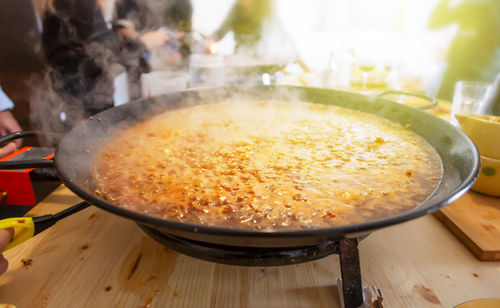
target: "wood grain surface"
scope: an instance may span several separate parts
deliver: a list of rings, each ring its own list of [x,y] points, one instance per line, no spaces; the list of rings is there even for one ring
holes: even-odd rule
[[[64,220],[30,240],[4,253],[10,264],[9,270],[0,277],[0,303],[10,303],[20,308],[27,307],[340,307],[335,279],[341,276],[337,256],[332,256],[313,262],[297,265],[278,267],[244,267],[221,265],[191,258],[166,249],[149,238],[131,221],[91,207]],[[383,291],[385,307],[450,307],[469,300],[481,298],[500,297],[500,262],[480,262],[442,225],[433,216],[429,215],[416,220],[375,232],[359,244],[364,285],[375,285]],[[61,187],[29,213],[35,215],[54,213],[80,200],[65,188]]]
[[[434,215],[438,218],[479,260],[486,261],[500,260],[500,198],[491,197],[470,191],[466,195],[452,204],[442,209]]]

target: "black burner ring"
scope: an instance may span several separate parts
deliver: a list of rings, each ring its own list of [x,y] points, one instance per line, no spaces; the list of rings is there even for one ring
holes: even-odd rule
[[[338,241],[328,241],[319,245],[300,247],[262,248],[254,247],[247,247],[220,245],[190,240],[164,233],[141,224],[139,224],[142,230],[155,240],[167,247],[183,254],[196,258],[217,263],[232,265],[247,266],[276,266],[296,264],[312,261],[325,257],[338,252]]]

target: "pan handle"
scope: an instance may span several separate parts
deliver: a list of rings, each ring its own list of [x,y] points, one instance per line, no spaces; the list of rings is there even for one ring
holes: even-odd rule
[[[14,228],[14,234],[5,249],[6,250],[18,245],[36,235],[55,224],[58,221],[84,209],[91,205],[90,203],[83,201],[71,207],[56,214],[36,217],[25,217],[9,218],[0,220],[0,230],[11,228]]]
[[[421,94],[411,92],[395,90],[387,90],[389,91],[384,91],[376,95],[377,99],[387,95],[394,94],[395,94],[418,97],[419,98],[430,101],[430,103],[428,104],[416,107],[417,108],[425,110],[426,109],[432,108],[437,106],[437,100],[436,98],[432,98],[428,96]]]
[[[55,168],[53,159],[48,160],[44,159],[39,159],[37,160],[33,160],[11,161],[0,161],[0,170],[24,169],[31,168]],[[23,132],[18,132],[0,137],[0,146],[1,146],[11,141],[27,137],[47,135],[42,133],[31,131],[21,131]]]

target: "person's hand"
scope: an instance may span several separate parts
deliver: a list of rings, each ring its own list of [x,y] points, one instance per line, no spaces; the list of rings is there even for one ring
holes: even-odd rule
[[[128,27],[122,27],[115,31],[118,33],[118,34],[124,37],[131,38],[133,39],[138,37],[139,36],[137,32],[133,29]]]
[[[0,158],[4,157],[16,151],[17,149],[17,145],[13,142],[9,142],[8,144],[2,147],[0,147]]]
[[[160,47],[166,44],[166,43],[169,39],[169,34],[165,31],[158,30],[156,31],[150,31],[145,33],[140,36],[141,41],[142,41],[148,50]]]
[[[218,52],[217,48],[217,44],[215,38],[211,37],[209,37],[203,41],[203,52],[206,53],[211,54],[215,54]]]
[[[2,252],[8,244],[10,240],[13,235],[13,228],[8,228],[10,229],[0,230],[0,252]],[[0,254],[0,275],[4,273],[7,269],[8,267],[8,263],[7,259],[4,258],[2,254]]]
[[[13,116],[10,111],[0,111],[0,137],[8,134],[18,132],[22,130],[18,123]],[[19,139],[11,142],[4,146],[0,148],[0,157],[5,156],[15,151],[21,147],[22,141]]]
[[[184,32],[177,32],[176,34],[175,32],[175,37],[179,40],[181,40],[185,38],[186,37],[186,33]]]

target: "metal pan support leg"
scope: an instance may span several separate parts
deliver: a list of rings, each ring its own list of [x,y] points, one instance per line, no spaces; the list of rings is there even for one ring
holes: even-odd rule
[[[339,241],[339,256],[342,280],[344,308],[355,308],[360,307],[363,303],[363,295],[360,268],[358,245],[358,239],[345,239]]]

